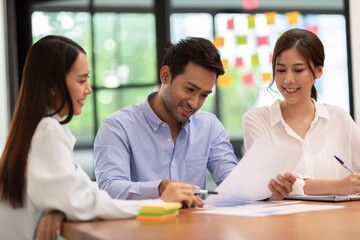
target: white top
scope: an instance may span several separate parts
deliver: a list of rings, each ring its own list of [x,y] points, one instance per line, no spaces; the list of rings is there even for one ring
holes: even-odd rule
[[[360,130],[349,114],[337,106],[325,104],[320,104],[313,100],[315,107],[315,116],[307,133],[304,140],[298,136],[288,125],[283,118],[280,107],[280,101],[278,100],[270,106],[255,108],[247,112],[243,117],[244,141],[245,149],[248,150],[256,138],[260,138],[271,142],[275,144],[295,149],[302,152],[303,156],[295,170],[294,175],[300,178],[294,185],[292,194],[304,194],[303,189],[304,183],[303,178],[328,179],[339,179],[347,176],[351,173],[339,164],[340,163],[334,158],[334,154],[341,159],[356,172],[360,172]]]
[[[33,136],[29,153],[26,175],[26,182],[24,207],[20,209],[12,209],[8,204],[0,203],[0,239],[34,239],[38,223],[42,215],[49,210],[57,209],[63,212],[68,220],[78,221],[96,219],[115,219],[135,217],[142,204],[152,202],[161,202],[161,200],[144,200],[140,201],[120,200],[111,199],[107,192],[98,189],[79,165],[73,163],[73,149],[75,142],[75,138],[66,126],[59,124],[60,118],[57,116],[43,118],[38,125]]]

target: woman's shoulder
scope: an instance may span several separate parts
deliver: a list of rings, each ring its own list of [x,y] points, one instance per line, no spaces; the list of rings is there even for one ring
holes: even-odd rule
[[[277,101],[272,104],[273,105],[267,106],[256,107],[249,110],[244,114],[244,117],[250,117],[255,118],[253,117],[262,118],[268,118],[272,112],[277,111],[278,106],[278,102]]]

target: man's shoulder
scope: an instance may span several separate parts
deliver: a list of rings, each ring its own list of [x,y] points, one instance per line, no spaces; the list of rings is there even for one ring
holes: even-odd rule
[[[201,120],[217,119],[216,115],[212,113],[202,110],[198,110],[193,116],[192,114],[192,119]]]
[[[121,121],[121,122],[130,120],[134,120],[134,117],[139,117],[140,114],[138,113],[142,112],[142,110],[140,104],[132,104],[134,105],[129,105],[125,107],[118,110],[104,119],[104,121]]]

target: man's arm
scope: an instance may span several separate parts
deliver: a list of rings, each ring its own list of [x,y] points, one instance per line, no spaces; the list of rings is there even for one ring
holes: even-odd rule
[[[230,144],[230,139],[229,135],[226,131],[223,126],[217,118],[214,118],[214,123],[212,127],[212,131],[213,131],[211,147],[208,164],[208,168],[216,184],[219,185],[236,166],[238,161],[234,153],[233,147],[231,143]]]
[[[133,182],[131,178],[131,169],[130,167],[131,163],[132,151],[125,129],[117,123],[110,120],[105,119],[101,125],[96,137],[94,144],[94,152],[95,158],[94,165],[96,178],[100,189],[104,189],[109,193],[111,197],[121,199],[151,199],[159,197],[158,187],[162,180],[158,180],[146,182]]]

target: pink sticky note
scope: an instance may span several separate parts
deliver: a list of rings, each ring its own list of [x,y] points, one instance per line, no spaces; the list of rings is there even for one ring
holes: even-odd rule
[[[253,80],[253,75],[251,73],[243,75],[243,84],[246,85],[252,85],[254,81]]]
[[[243,62],[243,58],[239,57],[236,58],[235,66],[238,67],[242,67],[244,65]]]
[[[234,19],[232,19],[234,18],[230,19],[227,21],[228,29],[234,29]]]
[[[250,10],[258,8],[259,6],[258,0],[243,0],[243,8],[246,10]]]
[[[270,54],[269,57],[269,63],[272,63],[273,54]]]
[[[318,35],[318,26],[312,25],[307,25],[306,28],[306,30],[313,32],[315,35]]]
[[[268,43],[268,37],[264,36],[266,37],[259,37],[257,38],[258,46],[265,45],[269,44]]]

